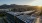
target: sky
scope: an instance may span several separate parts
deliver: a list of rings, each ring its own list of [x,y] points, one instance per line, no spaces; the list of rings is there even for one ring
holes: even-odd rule
[[[0,0],[0,5],[7,4],[9,5],[12,4],[24,5],[30,5],[34,6],[41,5],[42,7],[42,0]]]

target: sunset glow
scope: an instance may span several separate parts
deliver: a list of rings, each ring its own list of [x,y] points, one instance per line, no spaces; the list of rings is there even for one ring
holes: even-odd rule
[[[42,0],[36,0],[31,3],[29,4],[35,6],[40,6],[38,5],[42,6]]]

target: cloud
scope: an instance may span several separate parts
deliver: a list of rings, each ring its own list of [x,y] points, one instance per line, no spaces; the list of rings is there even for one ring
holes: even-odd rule
[[[29,4],[35,6],[42,5],[42,0],[37,0],[31,3]]]
[[[32,2],[36,0],[0,0],[1,3],[4,4],[27,4]]]

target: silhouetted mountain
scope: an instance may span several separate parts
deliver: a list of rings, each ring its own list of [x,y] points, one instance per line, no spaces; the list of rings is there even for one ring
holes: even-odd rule
[[[25,5],[20,5],[12,4],[10,5],[4,4],[0,6],[0,9],[3,9],[12,8],[12,11],[21,11],[19,12],[24,11],[33,10],[37,10],[37,6],[33,6]]]
[[[0,6],[0,10],[2,8],[24,8],[28,6],[29,5],[20,5],[12,4],[10,5],[4,4]]]

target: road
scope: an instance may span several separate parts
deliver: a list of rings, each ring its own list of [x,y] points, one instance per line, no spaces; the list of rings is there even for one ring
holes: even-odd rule
[[[40,23],[42,23],[42,16],[40,16]]]
[[[42,23],[42,16],[38,16],[40,17],[37,17],[36,23]]]
[[[38,17],[35,23],[40,23],[40,17]]]

